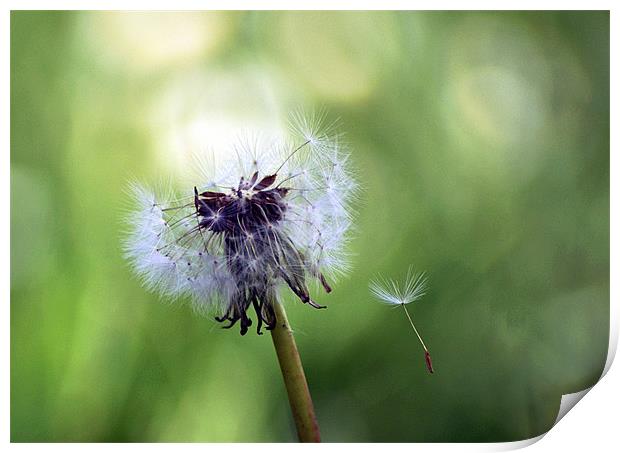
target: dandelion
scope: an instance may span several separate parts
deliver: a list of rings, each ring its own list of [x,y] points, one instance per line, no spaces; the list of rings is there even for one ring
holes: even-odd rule
[[[346,247],[351,225],[351,201],[358,188],[349,168],[349,157],[332,125],[326,127],[323,116],[305,117],[298,115],[292,118],[290,137],[284,141],[246,140],[236,144],[229,155],[233,158],[214,166],[199,161],[195,166],[200,175],[179,194],[170,192],[160,197],[143,185],[133,184],[131,192],[137,208],[130,215],[128,236],[125,242],[126,256],[145,287],[171,299],[187,297],[198,312],[218,314],[214,318],[228,329],[239,323],[241,335],[245,335],[256,318],[256,332],[261,335],[263,325],[271,332],[291,399],[286,367],[300,368],[304,386],[292,381],[293,392],[308,400],[299,403],[312,406],[303,372],[280,299],[281,289],[286,287],[303,303],[315,308],[324,308],[311,293],[309,285],[313,281],[327,293],[331,292],[330,282],[348,270]],[[290,334],[282,333],[279,325]]]
[[[427,368],[430,373],[434,373],[430,354],[405,305],[420,299],[426,294],[427,286],[427,279],[424,273],[415,273],[412,267],[409,267],[404,285],[399,285],[394,279],[387,279],[380,277],[370,283],[369,288],[372,294],[381,302],[391,305],[402,306],[411,325],[423,348],[425,353],[425,361]]]

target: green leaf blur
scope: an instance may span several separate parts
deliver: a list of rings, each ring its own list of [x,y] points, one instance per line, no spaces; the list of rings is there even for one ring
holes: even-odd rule
[[[137,178],[152,183],[169,178],[194,186],[180,177],[191,153],[210,145],[217,151],[241,128],[277,129],[292,109],[324,107],[330,118],[340,118],[363,189],[358,209],[352,274],[333,285],[334,293],[316,297],[330,309],[315,311],[290,298],[286,304],[305,366],[325,442],[506,441],[529,438],[548,430],[557,415],[561,395],[593,385],[601,374],[607,353],[609,321],[609,14],[605,12],[228,12],[196,13],[11,12],[11,440],[16,441],[127,441],[278,442],[296,439],[270,336],[238,335],[180,305],[168,305],[142,289],[121,256],[127,181]],[[433,355],[436,374],[426,373],[423,353],[402,312],[376,303],[367,290],[368,281],[378,272],[399,279],[410,263],[430,276],[430,292],[410,310]]]

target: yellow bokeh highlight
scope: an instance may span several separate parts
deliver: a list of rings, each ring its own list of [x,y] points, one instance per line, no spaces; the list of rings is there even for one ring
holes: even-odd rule
[[[221,12],[197,13],[189,12],[107,12],[103,13],[85,15],[82,28],[90,44],[103,63],[121,70],[144,71],[190,62],[198,57],[205,57],[211,54],[221,45],[232,29],[232,22]]]

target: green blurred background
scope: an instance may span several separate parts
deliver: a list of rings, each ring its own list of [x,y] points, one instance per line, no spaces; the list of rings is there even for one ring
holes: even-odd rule
[[[154,182],[180,176],[192,153],[208,146],[220,150],[240,128],[278,129],[292,109],[325,107],[331,119],[340,117],[364,191],[358,206],[357,236],[352,245],[354,271],[317,300],[330,306],[328,311],[315,311],[290,299],[287,307],[298,341],[325,441],[504,441],[524,439],[547,431],[556,417],[561,395],[595,384],[607,355],[609,316],[609,14],[605,12],[329,12],[217,12],[209,13],[11,12],[11,437],[13,441],[294,441],[296,436],[269,335],[241,337],[183,306],[165,304],[141,288],[122,259],[120,249],[128,179]],[[410,310],[433,355],[436,374],[426,373],[422,351],[402,312],[371,301],[366,282],[378,272],[400,278],[410,263],[430,274],[431,292]]]

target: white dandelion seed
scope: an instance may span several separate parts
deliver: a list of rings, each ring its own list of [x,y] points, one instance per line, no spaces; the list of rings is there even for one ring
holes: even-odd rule
[[[310,297],[308,281],[316,281],[328,294],[331,290],[329,282],[348,270],[347,246],[352,224],[351,204],[358,187],[349,166],[349,155],[331,126],[322,127],[322,117],[307,118],[297,115],[293,120],[289,139],[286,143],[255,140],[242,142],[233,148],[230,160],[217,168],[207,168],[205,159],[196,165],[202,176],[188,183],[187,191],[179,195],[169,192],[159,196],[142,185],[132,185],[131,194],[136,207],[129,216],[129,232],[124,243],[125,255],[146,287],[168,298],[190,297],[195,308],[202,312],[220,311],[219,322],[228,321],[227,329],[240,320],[242,336],[252,323],[247,313],[250,307],[256,311],[259,335],[264,322],[270,331],[276,323],[273,305],[277,300],[280,287],[287,286],[303,302],[317,308],[324,308]]]
[[[425,352],[425,360],[427,368],[430,373],[434,372],[430,354],[407,309],[406,305],[422,298],[426,293],[428,285],[428,280],[424,272],[419,273],[415,273],[410,265],[404,284],[400,285],[397,281],[379,276],[369,284],[369,290],[380,302],[391,305],[402,306],[411,325]]]

